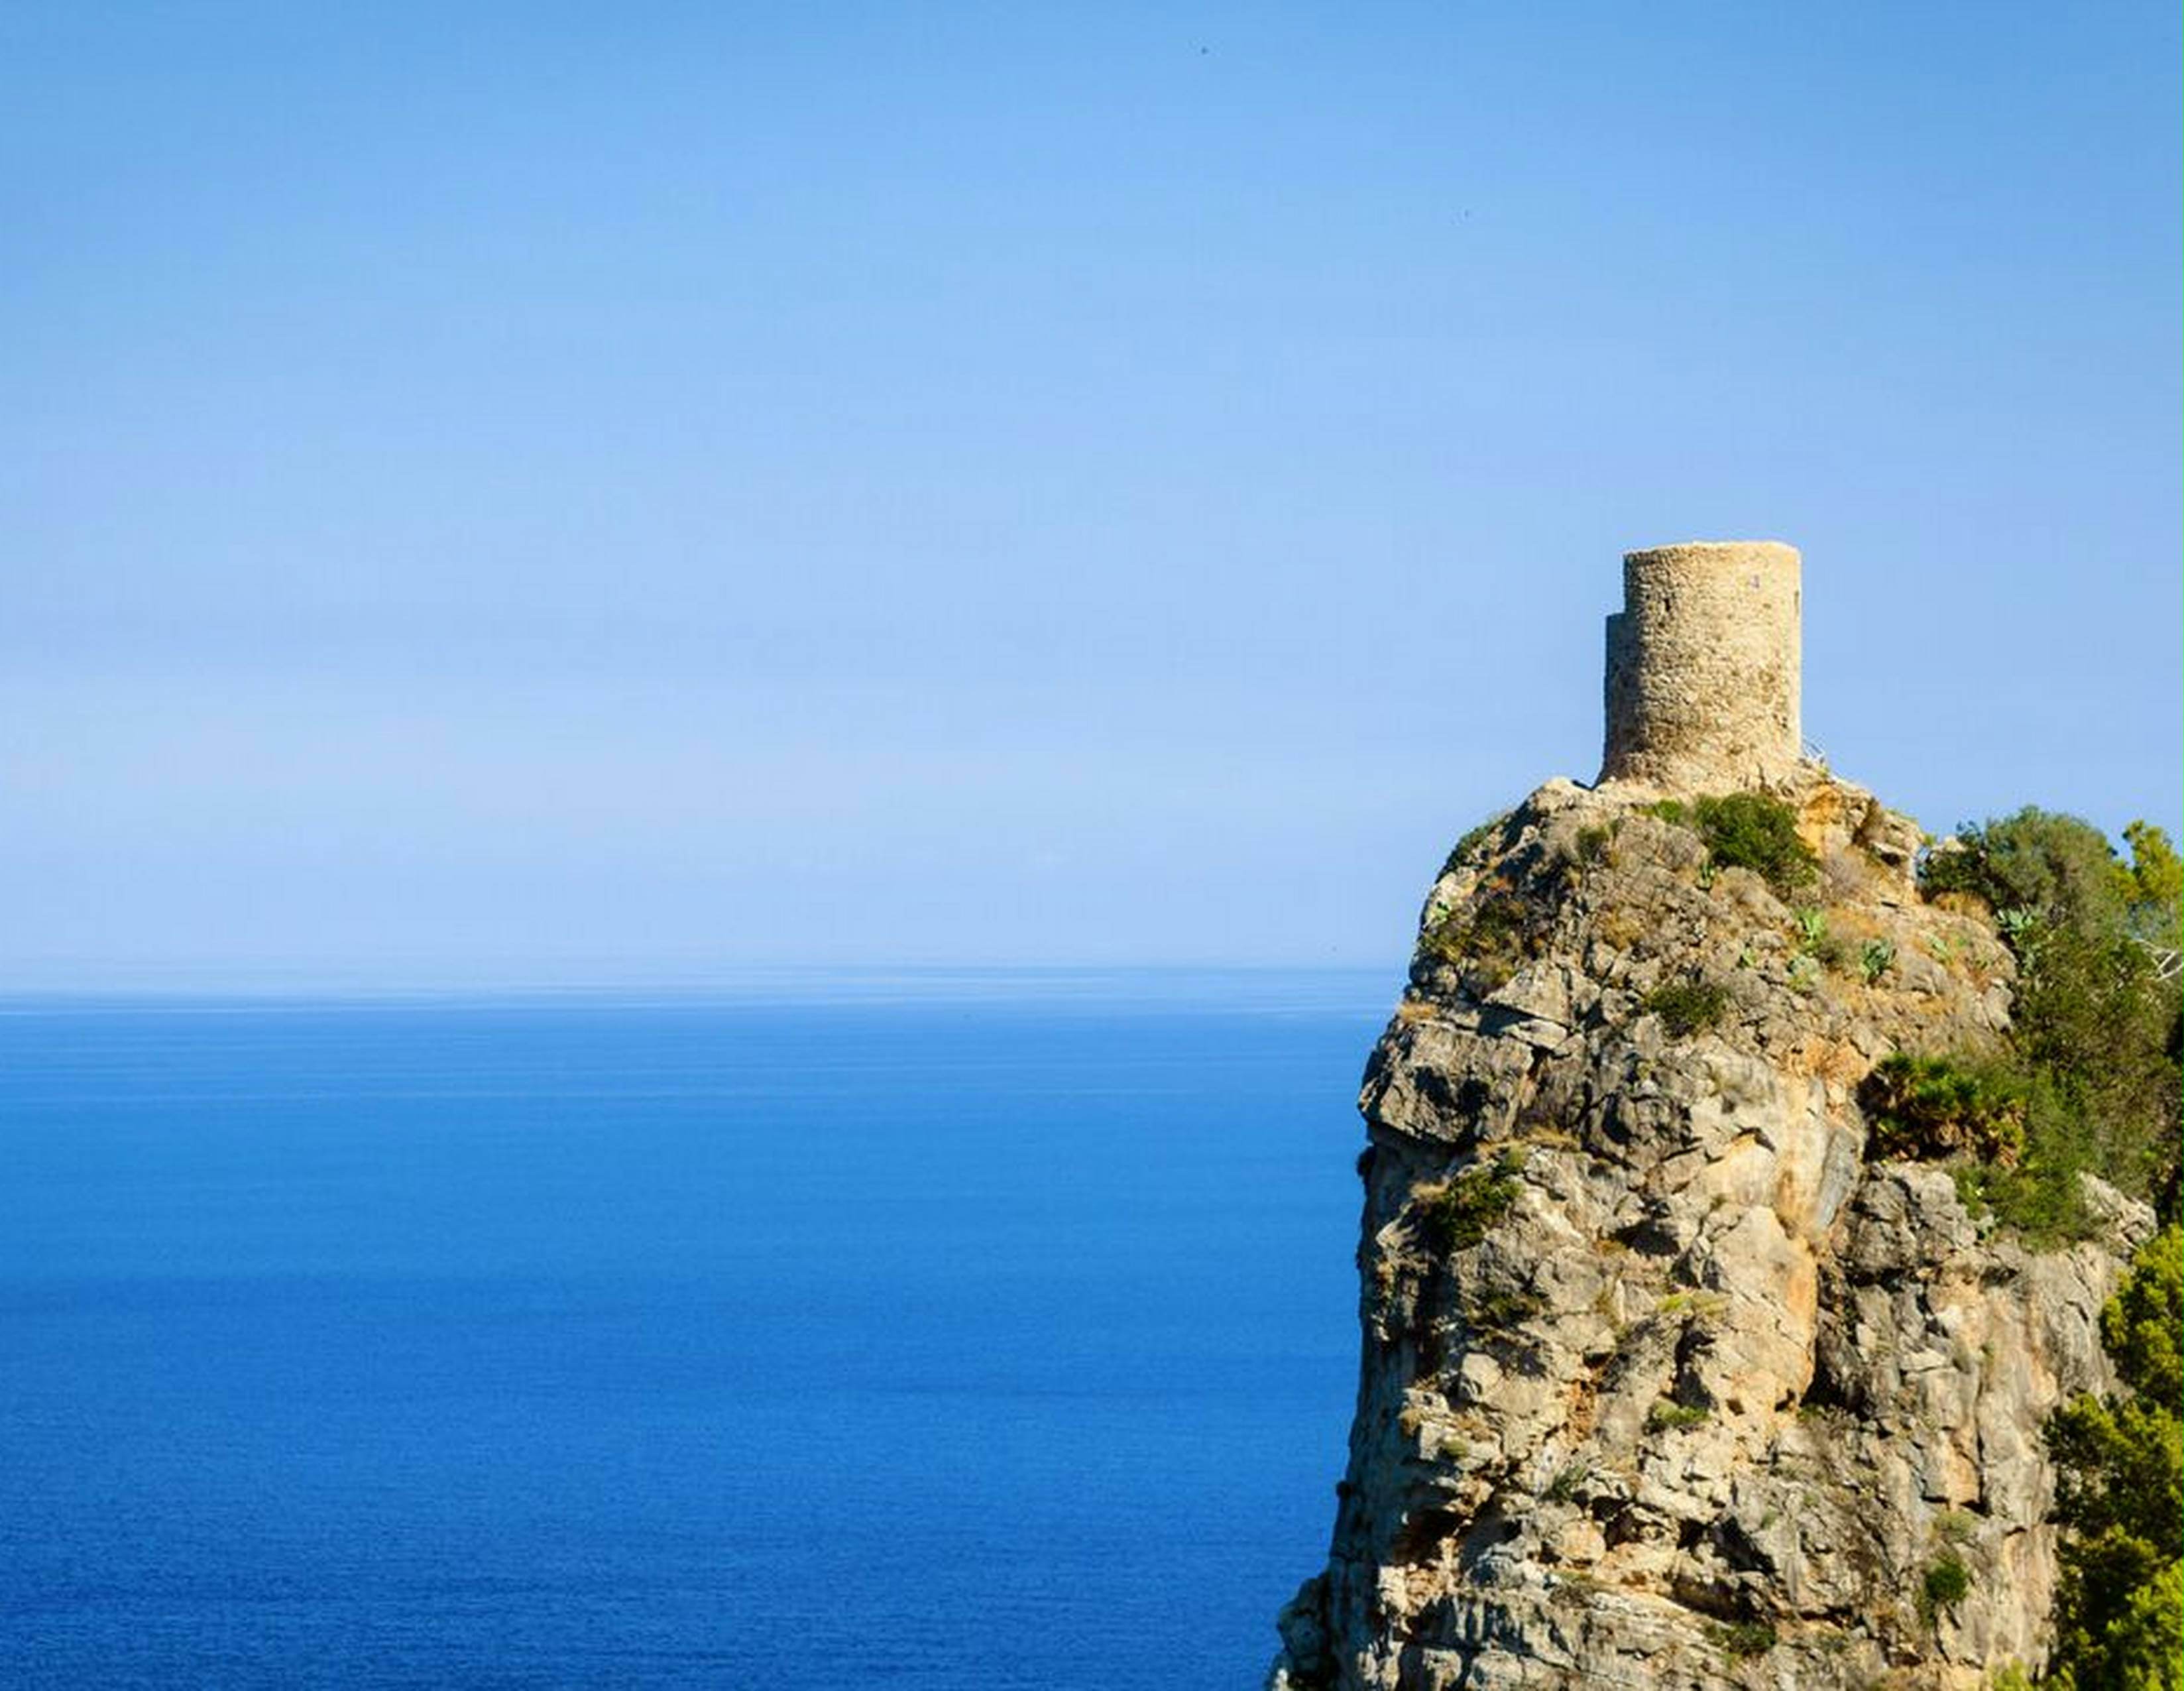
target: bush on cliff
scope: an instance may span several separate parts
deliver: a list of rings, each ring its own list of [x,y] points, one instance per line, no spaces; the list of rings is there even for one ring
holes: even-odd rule
[[[1419,952],[1427,959],[1468,971],[1481,983],[1493,987],[1508,980],[1527,957],[1536,954],[1542,943],[1532,927],[1534,914],[1521,895],[1497,883],[1474,903],[1447,913],[1426,929],[1420,936]]]
[[[2184,1045],[2184,980],[2176,969],[2184,868],[2164,830],[2140,821],[2125,830],[2131,860],[2124,863],[2099,830],[2077,818],[2029,807],[2013,816],[1963,829],[1951,849],[1930,853],[1921,871],[1927,893],[1970,895],[1988,906],[2019,966],[2011,1035],[2028,1091],[2022,1158],[2014,1176],[2000,1173],[1992,1158],[1974,1180],[2004,1219],[2068,1234],[2079,1171],[2095,1173],[2133,1196],[2153,1198],[2165,1219],[2176,1215],[2180,1115],[2184,1110],[2177,1057]]]
[[[1960,1198],[1973,1214],[1986,1210],[2036,1250],[2059,1247],[2090,1236],[2098,1230],[2098,1215],[2086,1200],[2081,1174],[2102,1172],[2087,1147],[2077,1136],[2077,1117],[2046,1076],[2035,1073],[2027,1080],[2025,1094],[2026,1110],[2021,1150],[2014,1164],[1964,1157],[1952,1169]]]
[[[1643,1007],[1661,1018],[1665,1030],[1673,1038],[1684,1038],[1719,1024],[1729,1006],[1730,997],[1727,989],[1719,983],[1698,979],[1663,984],[1647,995]]]
[[[2045,1436],[2057,1470],[2056,1519],[2065,1529],[2057,1607],[2057,1644],[2045,1684],[2067,1691],[2175,1691],[2184,1683],[2184,1353],[2180,1353],[2180,1329],[2184,1329],[2184,1232],[2173,1224],[2140,1253],[2132,1272],[2101,1314],[2103,1342],[2126,1391],[2117,1395],[2081,1395],[2050,1419]]]
[[[1871,1123],[1870,1155],[1934,1158],[1967,1154],[1986,1163],[2014,1164],[2023,1145],[2027,1085],[2007,1068],[1897,1053],[1883,1060],[1859,1086],[1859,1102]]]
[[[1707,846],[1711,862],[1718,867],[1743,867],[1761,875],[1779,896],[1787,899],[1818,878],[1818,856],[1798,837],[1795,812],[1781,801],[1764,794],[1747,792],[1699,798],[1688,806],[1673,799],[1652,806],[1652,813],[1668,821],[1695,829]]]
[[[1418,1186],[1414,1194],[1420,1221],[1429,1243],[1443,1253],[1468,1249],[1481,1242],[1488,1232],[1509,1213],[1518,1194],[1524,1158],[1520,1149],[1504,1150],[1492,1163],[1477,1164],[1447,1180]]]

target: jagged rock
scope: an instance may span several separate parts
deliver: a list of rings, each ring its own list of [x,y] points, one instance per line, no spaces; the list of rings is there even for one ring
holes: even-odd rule
[[[1810,767],[1776,784],[1821,863],[1801,911],[1746,868],[1713,868],[1691,829],[1652,812],[1648,788],[1551,783],[1450,864],[1431,890],[1411,986],[1368,1065],[1360,1102],[1370,1135],[1361,1247],[1362,1376],[1329,1560],[1284,1612],[1271,1685],[1291,1691],[1488,1691],[1529,1687],[1976,1687],[2005,1661],[2038,1662],[2055,1574],[2041,1420],[2065,1394],[2109,1386],[2097,1315],[2152,1216],[2109,1188],[2088,1189],[2101,1238],[2044,1255],[1982,1231],[1939,1166],[1869,1161],[1857,1085],[1891,1052],[1980,1052],[2006,1032],[2014,965],[1989,924],[1921,900],[1911,875],[1919,832],[1863,790]],[[1944,1556],[1964,1562],[1971,1588],[1941,1613],[1920,1601],[1925,1572]],[[1662,988],[1700,988],[1680,1008]]]

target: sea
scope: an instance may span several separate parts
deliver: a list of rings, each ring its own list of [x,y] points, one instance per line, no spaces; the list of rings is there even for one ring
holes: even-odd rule
[[[754,1691],[1208,1691],[1261,1683],[1279,1607],[1323,1560],[1356,1382],[1357,1079],[1399,984],[1388,971],[831,974],[675,992],[16,999],[0,1003],[0,1686],[10,1688],[754,1688]]]

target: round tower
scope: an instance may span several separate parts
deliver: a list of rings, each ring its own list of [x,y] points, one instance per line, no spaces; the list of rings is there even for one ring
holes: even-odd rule
[[[1681,791],[1724,791],[1756,787],[1790,774],[1801,760],[1801,559],[1797,550],[1777,541],[1693,542],[1626,554],[1624,562],[1624,609],[1607,618],[1606,741],[1601,780],[1630,779]]]

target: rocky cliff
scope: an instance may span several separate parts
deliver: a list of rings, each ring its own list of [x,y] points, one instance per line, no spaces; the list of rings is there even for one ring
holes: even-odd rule
[[[2055,1576],[2041,1420],[2065,1394],[2108,1385],[2097,1316],[2151,1214],[2103,1189],[2107,1238],[2035,1254],[1968,1212],[1943,1167],[1875,1157],[1858,1085],[1890,1053],[1976,1051],[2007,1030],[2013,964],[1985,918],[1923,901],[1911,872],[1917,828],[1862,791],[1808,766],[1778,787],[1819,869],[1795,890],[1713,857],[1696,831],[1643,787],[1552,783],[1460,846],[1430,891],[1410,985],[1365,1074],[1360,1387],[1329,1564],[1282,1614],[1273,1688],[1735,1687],[1978,1687],[2006,1662],[2037,1663]]]

